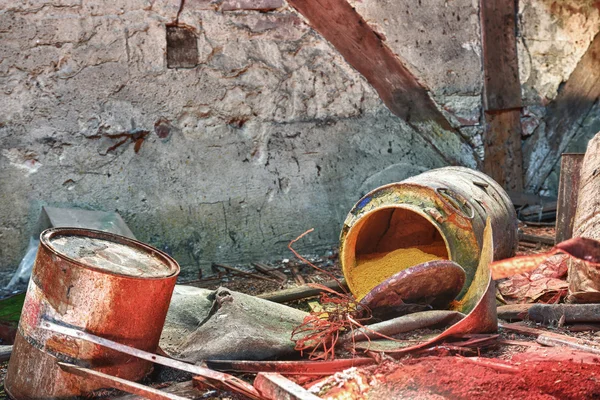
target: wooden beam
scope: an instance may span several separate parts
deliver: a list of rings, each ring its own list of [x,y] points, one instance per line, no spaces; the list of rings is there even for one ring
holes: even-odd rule
[[[496,181],[506,190],[521,191],[523,188],[523,171],[522,164],[523,160],[521,146],[521,124],[520,117],[522,112],[518,109],[514,109],[491,113],[485,111],[486,127],[484,135],[484,172]]]
[[[484,106],[487,111],[495,111],[517,109],[522,108],[521,89],[518,70],[518,60],[516,44],[516,9],[514,0],[480,0],[481,14],[484,76]]]
[[[485,111],[486,128],[484,135],[484,171],[506,189],[519,191],[523,190],[523,160],[521,146],[521,89],[518,71],[518,60],[516,44],[516,8],[514,0],[480,0],[480,14],[482,30],[483,63],[484,73],[484,93],[483,100]]]
[[[381,38],[367,23],[346,0],[289,0],[288,3],[308,20],[311,26],[335,47],[350,65],[363,75],[377,92],[384,103],[393,113],[408,122],[436,151],[450,165],[465,165],[465,148],[470,148],[467,142],[456,129],[454,129],[430,97],[428,91],[413,75],[404,64],[385,44]],[[478,163],[474,150],[468,157],[474,163]]]
[[[578,192],[579,192],[581,167],[583,163],[584,153],[572,153],[570,154],[564,153],[561,158],[561,168],[558,194],[555,242],[558,243],[572,238],[574,221],[577,208]]]
[[[548,106],[544,124],[540,125],[524,145],[524,153],[526,157],[526,188],[532,191],[537,191],[550,174],[559,158],[579,129],[581,124],[590,111],[594,104],[600,96],[600,33],[598,33],[553,102]]]

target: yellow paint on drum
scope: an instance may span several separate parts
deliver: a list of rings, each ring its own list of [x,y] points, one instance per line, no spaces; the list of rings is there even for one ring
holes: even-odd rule
[[[347,277],[351,279],[355,294],[359,300],[375,287],[393,275],[408,268],[425,262],[442,259],[442,258],[424,251],[418,248],[401,248],[387,253],[375,253],[366,255],[357,259],[357,265]],[[439,254],[435,249],[423,249]]]

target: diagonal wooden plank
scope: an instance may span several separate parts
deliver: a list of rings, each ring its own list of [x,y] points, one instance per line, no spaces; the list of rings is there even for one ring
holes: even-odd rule
[[[600,96],[600,31],[595,37],[565,84],[554,101],[547,108],[545,123],[540,125],[529,140],[525,144],[523,150],[526,157],[526,189],[537,192],[549,175],[562,154],[579,129],[581,123],[589,113],[594,104]]]
[[[305,17],[313,28],[317,31],[337,49],[350,65],[360,72],[378,93],[381,99],[392,112],[406,121],[424,137],[449,164],[476,166],[477,160],[474,152],[458,131],[454,129],[430,97],[427,90],[412,74],[395,54],[386,46],[382,40],[369,26],[366,22],[346,0],[288,0],[288,4]]]

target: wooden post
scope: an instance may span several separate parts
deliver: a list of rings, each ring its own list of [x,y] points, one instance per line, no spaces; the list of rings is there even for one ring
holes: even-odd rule
[[[600,159],[600,131],[589,142],[581,167],[580,176],[580,184],[576,210],[573,225],[573,237],[582,237],[600,240],[600,203]],[[567,298],[567,302],[580,303],[600,303],[600,269],[590,260],[570,258],[568,262],[569,293]]]
[[[558,198],[555,240],[556,244],[571,238],[573,233],[573,227],[577,206],[577,202],[580,183],[580,172],[584,157],[584,153],[563,153],[561,160],[561,167]]]
[[[484,171],[506,189],[519,191],[523,189],[523,173],[522,164],[520,111],[522,106],[516,43],[516,9],[514,0],[480,0],[481,14],[484,78],[484,95],[483,100],[485,111],[486,129],[484,135]]]

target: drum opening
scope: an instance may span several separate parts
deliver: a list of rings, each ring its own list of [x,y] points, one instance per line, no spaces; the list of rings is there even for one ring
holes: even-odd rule
[[[406,208],[394,207],[387,207],[366,215],[350,230],[346,239],[347,249],[344,262],[346,278],[354,294],[360,299],[381,282],[398,272],[410,267],[424,262],[450,258],[446,242],[440,231],[430,220],[416,212]]]

